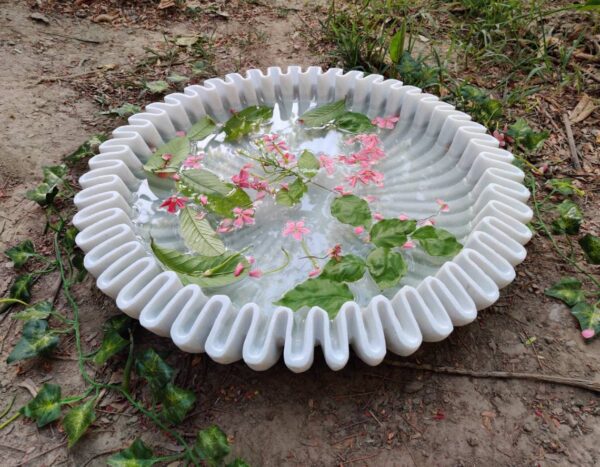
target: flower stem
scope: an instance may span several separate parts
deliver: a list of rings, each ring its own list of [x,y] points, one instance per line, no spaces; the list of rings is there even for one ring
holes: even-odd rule
[[[310,251],[304,239],[303,240],[302,238],[301,243],[302,248],[305,253],[307,258],[311,261],[312,264],[314,269],[319,269],[319,265],[315,258],[315,257]]]

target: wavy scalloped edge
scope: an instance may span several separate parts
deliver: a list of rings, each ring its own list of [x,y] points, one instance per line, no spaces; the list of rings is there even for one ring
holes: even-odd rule
[[[526,203],[529,193],[522,183],[525,174],[512,164],[513,155],[498,147],[498,141],[486,133],[485,127],[471,121],[469,116],[417,88],[377,75],[363,76],[361,72],[291,66],[284,72],[278,67],[269,68],[266,73],[253,68],[244,75],[230,74],[224,79],[209,79],[202,85],[188,86],[184,92],[166,96],[164,102],[147,105],[145,112],[131,116],[128,125],[114,129],[113,138],[100,145],[100,153],[89,161],[90,170],[79,179],[83,190],[74,198],[78,211],[73,220],[80,232],[75,240],[85,253],[85,266],[97,279],[97,287],[116,300],[119,308],[156,334],[170,337],[179,348],[188,352],[205,352],[217,362],[230,363],[242,358],[254,370],[264,370],[275,364],[283,353],[284,363],[294,372],[306,371],[313,363],[315,346],[320,345],[329,368],[339,370],[348,363],[351,345],[358,356],[369,365],[379,365],[388,350],[404,357],[416,351],[423,341],[442,341],[457,327],[475,320],[478,311],[493,304],[499,298],[499,289],[509,284],[515,277],[514,267],[524,260],[531,233],[526,224],[533,214]],[[317,99],[320,103],[346,97],[349,103],[367,100],[371,111],[381,114],[401,114],[395,132],[414,128],[433,136],[448,149],[446,156],[454,159],[457,166],[463,168],[477,198],[473,207],[473,227],[462,252],[415,287],[405,286],[390,300],[381,295],[374,297],[364,309],[354,302],[347,302],[333,321],[318,307],[297,314],[282,306],[267,314],[252,302],[237,310],[226,295],[208,297],[195,285],[183,286],[174,272],[164,271],[135,235],[131,221],[130,198],[143,177],[142,165],[151,155],[151,147],[158,147],[202,117],[261,103],[273,104],[277,97],[284,99]]]

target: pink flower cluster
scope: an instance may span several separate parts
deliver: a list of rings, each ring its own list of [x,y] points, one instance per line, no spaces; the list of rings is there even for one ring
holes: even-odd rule
[[[384,174],[373,169],[373,166],[386,156],[381,146],[381,139],[375,134],[361,134],[347,139],[347,144],[354,144],[358,143],[360,147],[359,151],[348,155],[341,155],[337,157],[338,161],[349,166],[359,166],[358,170],[350,175],[346,176],[346,181],[353,189],[357,184],[368,185],[372,183],[378,187],[383,187],[384,183]],[[333,188],[342,194],[349,194],[341,186]]]

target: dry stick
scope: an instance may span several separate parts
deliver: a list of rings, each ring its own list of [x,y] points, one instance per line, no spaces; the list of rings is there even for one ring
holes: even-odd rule
[[[100,44],[103,42],[98,40],[92,39],[81,38],[73,36],[65,35],[62,34],[43,31],[40,31],[44,34],[63,38],[70,39],[86,43],[96,44]]]
[[[568,115],[565,113],[562,117],[563,121],[566,131],[568,141],[571,154],[571,159],[574,166],[576,170],[580,171],[582,168],[577,152],[575,141],[573,135],[571,126]]]
[[[572,378],[555,375],[546,375],[531,373],[524,373],[501,371],[477,371],[465,369],[448,367],[440,367],[427,364],[418,364],[400,361],[384,360],[385,363],[389,365],[408,369],[433,372],[434,373],[440,373],[458,376],[468,376],[476,378],[516,379],[530,380],[574,387],[588,390],[593,392],[600,393],[600,382],[576,378]]]

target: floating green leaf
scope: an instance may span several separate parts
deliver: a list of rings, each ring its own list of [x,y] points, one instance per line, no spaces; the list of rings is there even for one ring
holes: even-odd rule
[[[161,93],[165,91],[169,88],[169,83],[163,80],[156,80],[158,81],[154,81],[146,82],[145,85],[146,89],[153,93]]]
[[[48,322],[45,320],[34,320],[26,322],[23,328],[22,336],[11,352],[7,359],[7,363],[11,363],[22,360],[45,354],[51,351],[59,343],[59,338],[48,329]]]
[[[373,131],[375,127],[367,116],[363,114],[355,112],[345,112],[337,117],[334,122],[335,127],[339,129],[347,132],[356,134],[365,133]]]
[[[371,212],[367,201],[354,195],[346,195],[335,198],[331,205],[331,214],[342,223],[349,224],[355,226],[369,226],[371,222]]]
[[[320,169],[320,163],[312,152],[308,150],[304,150],[301,154],[298,160],[297,167],[302,175],[309,179],[313,178],[318,172]]]
[[[597,306],[593,306],[586,302],[579,302],[572,308],[571,312],[579,321],[582,331],[582,337],[589,339],[600,333],[600,310]]]
[[[362,258],[351,254],[340,257],[340,260],[334,258],[330,259],[324,268],[320,276],[322,278],[326,278],[338,282],[353,282],[362,278],[364,274],[366,265]]]
[[[305,306],[309,307],[318,306],[327,312],[330,319],[335,318],[341,306],[348,301],[353,300],[353,294],[345,283],[337,282],[326,278],[316,277],[318,278],[309,279],[286,292],[284,296],[274,304],[290,307],[292,310],[297,311]]]
[[[114,356],[129,345],[129,340],[124,338],[116,331],[111,331],[105,334],[100,348],[94,356],[93,360],[96,365],[104,365],[110,357]]]
[[[578,233],[580,228],[581,223],[583,220],[583,213],[579,206],[569,199],[565,200],[556,207],[559,217],[552,224],[553,231],[558,234],[565,234],[574,235]]]
[[[267,122],[272,118],[273,110],[271,107],[259,106],[252,106],[236,113],[224,124],[223,129],[226,135],[226,140],[230,141],[234,141],[258,129],[259,126]]]
[[[579,243],[584,252],[589,263],[594,264],[600,264],[600,237],[591,234],[587,234],[579,240]]]
[[[370,231],[371,242],[377,246],[382,247],[398,247],[403,245],[407,240],[407,236],[416,230],[416,220],[384,219],[374,224]]]
[[[38,427],[42,427],[58,419],[61,414],[61,388],[57,385],[45,383],[35,397],[26,405],[19,410],[21,414],[36,421]]]
[[[5,255],[11,259],[15,268],[19,268],[23,266],[27,261],[31,257],[35,256],[35,251],[34,246],[31,240],[27,239],[19,244],[5,251]]]
[[[345,100],[340,100],[332,103],[319,106],[306,112],[300,117],[300,121],[307,127],[321,127],[332,122],[341,115],[346,112],[345,105]]]
[[[207,219],[198,217],[199,213],[188,205],[180,211],[179,219],[180,221],[180,230],[187,246],[195,252],[202,255],[209,256],[217,256],[225,253],[225,247],[222,241],[213,229]]]
[[[155,464],[158,460],[154,458],[151,449],[145,445],[141,439],[137,438],[131,445],[131,446],[123,450],[112,456],[107,460],[107,464],[112,467],[149,467]]]
[[[150,348],[145,350],[142,354],[137,357],[135,361],[135,367],[137,374],[144,378],[149,384],[155,394],[159,394],[162,389],[171,381],[174,373],[173,369],[160,357],[156,351]]]
[[[370,274],[373,279],[381,289],[386,289],[397,285],[408,269],[401,254],[388,248],[378,247],[371,251],[366,260],[366,264]]]
[[[94,406],[95,404],[95,399],[90,399],[90,400],[69,410],[63,419],[62,424],[67,435],[68,443],[69,448],[73,446],[83,435],[96,418]]]
[[[196,122],[188,131],[186,137],[193,141],[200,141],[208,137],[214,132],[216,128],[216,124],[212,118],[207,115]]]
[[[229,454],[230,449],[226,434],[217,426],[213,425],[199,432],[196,441],[195,448],[200,454],[202,458],[208,462],[208,464],[212,466],[221,465],[224,459]]]
[[[158,397],[162,405],[162,412],[161,412],[165,419],[174,424],[178,424],[182,422],[195,403],[196,398],[193,392],[188,390],[183,389],[176,386],[171,383],[167,383],[160,391]]]
[[[572,179],[550,179],[547,183],[552,189],[565,196],[575,195],[580,196],[586,195],[584,191],[575,186]]]
[[[564,302],[571,307],[580,302],[585,302],[585,295],[582,289],[582,283],[574,277],[565,277],[544,291],[545,295],[562,300]]]
[[[47,319],[53,311],[52,304],[48,301],[43,301],[35,304],[29,307],[24,310],[19,312],[12,315],[12,318],[22,320],[24,321],[41,320]]]
[[[440,228],[436,228],[432,226],[427,226],[417,229],[411,236],[411,238],[419,241],[420,246],[431,256],[452,256],[456,254],[462,249],[462,245],[456,240],[455,236],[446,230]]]
[[[283,188],[279,189],[275,197],[276,203],[281,205],[290,207],[298,203],[306,192],[309,190],[307,186],[299,176],[294,182],[289,185],[287,189]]]

